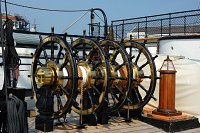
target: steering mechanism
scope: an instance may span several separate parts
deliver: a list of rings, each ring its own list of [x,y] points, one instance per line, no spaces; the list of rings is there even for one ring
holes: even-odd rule
[[[79,38],[72,42],[71,46],[63,39],[54,35],[50,35],[41,41],[33,57],[31,76],[32,83],[36,98],[36,106],[38,109],[39,114],[36,118],[37,123],[50,119],[55,119],[63,117],[72,110],[80,115],[81,124],[91,120],[86,120],[84,116],[90,117],[92,121],[94,120],[103,119],[103,115],[112,114],[119,112],[121,108],[132,110],[142,109],[147,104],[151,98],[156,99],[153,95],[156,83],[156,71],[154,61],[156,57],[152,57],[146,47],[139,43],[133,41],[129,41],[121,44],[114,41],[108,40],[95,41],[91,39],[83,37],[84,38]],[[102,123],[107,123],[108,119]]]

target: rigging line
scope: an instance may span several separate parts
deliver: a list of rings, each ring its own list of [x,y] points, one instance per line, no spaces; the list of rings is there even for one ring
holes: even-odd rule
[[[94,12],[103,23],[105,23],[103,19],[94,11]]]
[[[78,18],[65,29],[62,33],[63,34],[64,33],[75,24],[80,20],[89,12],[91,11],[88,11],[86,12],[81,16]]]
[[[29,6],[22,5],[10,2],[3,1],[1,2],[6,2],[7,4],[16,6],[26,8],[32,9],[45,11],[58,12],[82,12],[89,11],[92,9],[80,10],[61,10],[53,9],[41,8]]]

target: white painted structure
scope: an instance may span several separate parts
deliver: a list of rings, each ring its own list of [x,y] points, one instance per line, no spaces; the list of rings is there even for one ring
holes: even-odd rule
[[[200,60],[200,36],[178,36],[176,37],[165,37],[160,39],[159,42],[159,54],[168,55],[178,56],[182,56],[189,59]]]

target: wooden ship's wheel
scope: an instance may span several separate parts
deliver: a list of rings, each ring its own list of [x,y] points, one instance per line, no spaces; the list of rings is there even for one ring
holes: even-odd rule
[[[124,43],[123,44],[125,48],[128,53],[131,60],[131,66],[133,70],[133,82],[128,98],[129,98],[123,108],[128,109],[128,108],[134,110],[141,108],[143,108],[149,101],[152,97],[155,101],[156,99],[153,95],[155,89],[157,76],[156,75],[156,67],[154,61],[154,59],[158,56],[152,57],[152,56],[148,50],[144,45],[134,41],[129,41]],[[131,103],[130,101],[131,99]]]
[[[75,96],[77,85],[77,79],[78,77],[77,70],[74,57],[71,49],[62,38],[59,37],[54,35],[51,35],[42,40],[40,44],[37,48],[34,55],[33,56],[31,72],[31,79],[32,85],[35,95],[37,101],[36,103],[36,107],[38,101],[41,102],[45,102],[45,99],[48,99],[48,97],[53,97],[53,101],[49,101],[47,102],[54,103],[48,107],[48,103],[45,103],[45,109],[40,112],[44,113],[49,111],[48,109],[53,105],[52,109],[50,110],[53,110],[53,114],[51,117],[52,119],[59,118],[63,116],[70,110],[71,106],[75,100]],[[41,94],[43,90],[46,90],[47,95],[41,95]],[[41,104],[37,106],[40,106],[39,108],[43,108]],[[46,96],[48,95],[49,96],[46,98],[42,98]]]
[[[108,112],[111,113],[118,111],[123,106],[126,99],[130,99],[127,97],[130,92],[130,90],[132,83],[133,73],[131,64],[131,60],[128,57],[128,55],[126,51],[123,46],[122,46],[118,43],[114,41],[106,40],[104,40],[99,42],[101,46],[104,50],[106,54],[108,65],[109,63],[110,69],[110,77],[108,80],[110,84],[108,91],[107,97],[108,99]]]
[[[77,69],[78,73],[78,77],[82,77],[78,79],[78,88],[77,90],[75,103],[73,104],[72,109],[75,112],[81,115],[88,115],[99,111],[101,108],[104,102],[107,102],[105,96],[107,93],[108,88],[110,83],[109,82],[110,74],[109,70],[110,70],[105,53],[98,43],[90,39],[84,38],[79,38],[72,43],[72,47],[76,60]]]

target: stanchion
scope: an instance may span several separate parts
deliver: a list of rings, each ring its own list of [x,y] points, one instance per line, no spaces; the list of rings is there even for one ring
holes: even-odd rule
[[[130,116],[130,110],[129,106],[130,106],[128,101],[128,105],[127,116],[125,120],[125,122],[132,122]]]
[[[85,128],[85,125],[83,123],[83,117],[82,113],[83,107],[83,87],[80,88],[81,93],[80,97],[81,95],[80,100],[80,118],[79,125],[76,127],[79,129]]]

